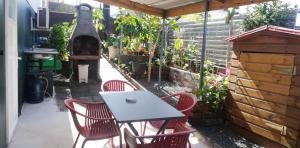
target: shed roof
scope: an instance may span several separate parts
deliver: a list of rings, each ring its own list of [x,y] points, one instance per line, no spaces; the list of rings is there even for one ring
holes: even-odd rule
[[[142,12],[149,14],[158,16],[166,18],[166,17],[170,17],[189,14],[203,12],[205,11],[205,0],[95,0],[106,4],[113,5],[124,8]],[[209,10],[215,10],[228,8],[233,7],[258,3],[266,2],[272,0],[209,0]]]
[[[300,37],[300,31],[298,30],[292,29],[281,27],[270,25],[267,25],[260,27],[238,35],[232,36],[225,39],[228,41],[240,41],[255,37],[263,33],[270,32],[271,32],[283,35],[289,35],[291,37],[296,37],[294,36]]]

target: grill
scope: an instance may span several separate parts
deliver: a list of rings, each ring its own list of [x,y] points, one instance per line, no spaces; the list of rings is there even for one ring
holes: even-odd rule
[[[73,31],[70,40],[70,54],[69,59],[71,63],[71,68],[74,75],[73,76],[74,80],[78,80],[78,65],[83,65],[88,64],[89,66],[88,73],[89,71],[89,81],[100,81],[99,68],[99,64],[100,64],[99,60],[101,57],[101,48],[102,50],[101,40],[96,30],[92,21],[92,8],[90,5],[86,4],[81,4],[77,6],[76,7],[78,16],[77,18],[77,22],[76,26]]]

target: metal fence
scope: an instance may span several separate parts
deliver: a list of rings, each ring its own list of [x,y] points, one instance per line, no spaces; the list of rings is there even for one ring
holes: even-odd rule
[[[210,60],[221,66],[225,66],[229,64],[231,55],[231,50],[229,46],[229,42],[224,40],[229,36],[229,30],[230,26],[225,23],[225,19],[211,19],[208,21],[207,42],[206,55],[206,59]],[[169,31],[168,37],[169,37],[168,45],[173,49],[175,39],[178,38],[183,39],[185,48],[188,44],[194,44],[199,45],[199,50],[201,50],[202,40],[203,25],[201,22],[197,23],[188,21],[189,22],[180,22],[178,23],[180,30],[179,34],[173,31]],[[244,17],[245,16],[241,15],[234,16],[232,25],[233,31],[233,35],[238,34],[242,32],[242,22]],[[291,26],[290,28],[294,28],[295,24],[296,12],[289,18]]]

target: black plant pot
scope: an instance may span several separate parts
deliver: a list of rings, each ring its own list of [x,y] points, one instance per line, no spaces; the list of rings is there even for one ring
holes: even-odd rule
[[[61,73],[64,77],[69,78],[71,71],[70,66],[70,62],[68,61],[61,61],[62,65]]]
[[[140,78],[145,72],[147,68],[147,64],[146,63],[132,62],[132,71],[133,75],[137,78]]]

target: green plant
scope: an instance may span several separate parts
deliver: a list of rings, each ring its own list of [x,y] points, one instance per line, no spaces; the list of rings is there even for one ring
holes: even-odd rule
[[[120,41],[114,34],[110,34],[107,38],[107,40],[103,42],[104,47],[106,48],[110,46],[118,47],[119,45],[119,41]]]
[[[242,24],[245,31],[248,31],[261,26],[266,25],[274,25],[284,27],[288,27],[288,23],[289,23],[288,19],[290,15],[294,10],[293,8],[289,8],[289,4],[283,4],[282,2],[278,1],[275,0],[270,3],[266,3],[260,4],[254,7],[252,11],[248,9],[248,12]]]
[[[154,54],[157,49],[160,48],[161,35],[162,29],[163,31],[163,26],[161,22],[161,18],[155,16],[143,14],[137,14],[128,12],[125,16],[123,10],[120,15],[118,15],[116,20],[115,23],[117,27],[116,26],[117,33],[121,34],[120,41],[125,48],[130,51],[135,50],[135,51],[139,51],[139,49],[135,49],[138,47],[142,45],[148,45],[146,49],[148,52],[149,57],[148,68],[148,81],[150,81],[151,73],[152,59],[155,55]],[[168,19],[167,21],[167,25],[166,26],[174,28],[176,30],[178,30],[178,28],[176,20],[172,19]]]
[[[175,50],[178,55],[176,56],[174,56],[174,61],[176,64],[177,65],[181,67],[182,67],[184,62],[183,61],[183,52],[182,48],[183,44],[183,40],[178,38],[177,38],[174,43],[174,46]]]
[[[102,23],[103,17],[103,13],[102,9],[93,9],[93,23],[95,24],[95,28],[98,30],[103,30],[104,26]]]
[[[220,111],[223,109],[223,105],[228,93],[228,75],[224,74],[216,74],[214,68],[214,64],[208,61],[207,61],[205,65],[204,80],[204,84],[202,89],[201,90],[199,89],[193,90],[193,94],[197,95],[200,100],[207,103],[211,105],[212,108],[214,112]]]
[[[67,48],[68,40],[69,36],[68,35],[68,27],[67,23],[63,23],[65,24],[55,24],[51,30],[51,31],[49,35],[49,43],[51,48],[54,48],[58,50],[60,59],[63,61],[67,61],[68,59],[69,52]]]

